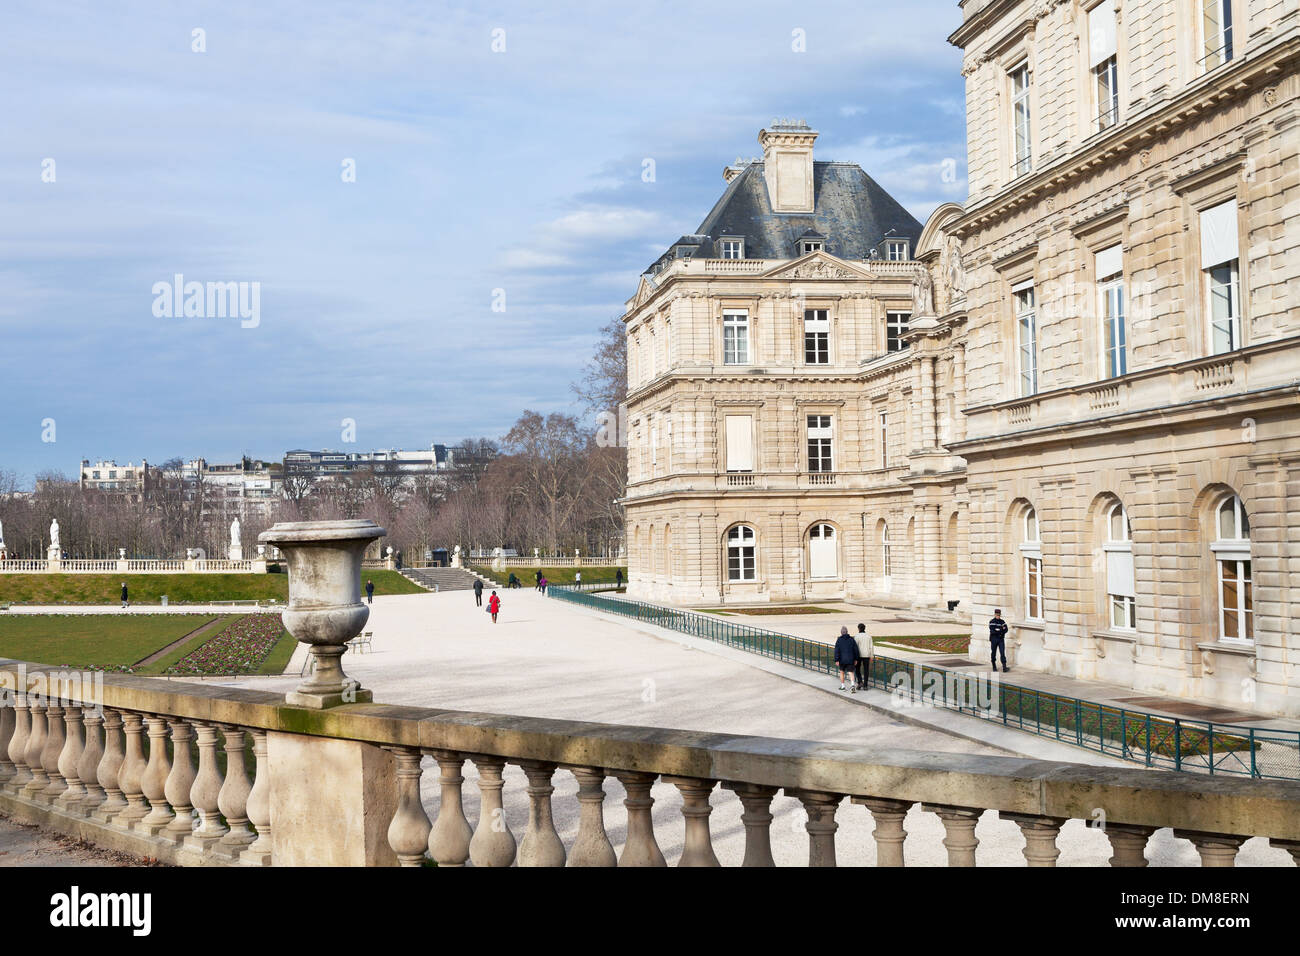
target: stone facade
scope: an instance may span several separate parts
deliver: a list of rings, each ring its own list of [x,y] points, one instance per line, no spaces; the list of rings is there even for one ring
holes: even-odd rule
[[[950,39],[965,52],[971,198],[951,229],[961,239],[967,270],[967,438],[949,446],[968,463],[974,657],[988,652],[983,622],[997,605],[1010,621],[1014,665],[1128,684],[1137,692],[1184,696],[1281,714],[1300,715],[1300,583],[1300,308],[1300,156],[1297,117],[1300,0],[1103,0],[966,3],[965,23]],[[1108,68],[1117,80],[1110,100],[1097,73]],[[1028,124],[1017,110],[1028,95]],[[1017,78],[1028,64],[1028,90]]]

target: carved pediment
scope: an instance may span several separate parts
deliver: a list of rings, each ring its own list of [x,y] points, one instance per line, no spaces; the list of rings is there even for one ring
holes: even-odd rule
[[[824,253],[815,252],[766,273],[765,278],[788,279],[826,279],[837,280],[874,278],[873,274],[850,266],[844,262]]]

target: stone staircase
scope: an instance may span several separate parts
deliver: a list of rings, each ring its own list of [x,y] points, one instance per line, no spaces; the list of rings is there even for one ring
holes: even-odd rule
[[[477,575],[464,569],[444,567],[433,567],[429,568],[405,568],[400,572],[411,581],[431,591],[467,590],[472,588]]]

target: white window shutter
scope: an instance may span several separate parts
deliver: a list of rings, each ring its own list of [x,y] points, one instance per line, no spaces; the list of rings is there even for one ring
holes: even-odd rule
[[[1133,556],[1131,549],[1107,550],[1107,590],[1109,594],[1130,597],[1135,597],[1134,565]]]
[[[1106,279],[1122,272],[1122,245],[1118,244],[1096,252],[1096,280]]]
[[[752,431],[752,416],[744,415],[729,415],[725,418],[727,449],[726,471],[753,471]]]
[[[1238,237],[1237,204],[1233,199],[1201,211],[1200,218],[1202,269],[1207,269],[1239,258]]]
[[[1088,13],[1090,66],[1094,67],[1117,54],[1117,21],[1113,0],[1105,0]]]

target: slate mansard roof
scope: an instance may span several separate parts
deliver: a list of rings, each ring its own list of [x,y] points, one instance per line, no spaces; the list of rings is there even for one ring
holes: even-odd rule
[[[856,164],[819,161],[813,163],[814,213],[773,213],[764,174],[764,162],[758,161],[748,163],[731,182],[694,234],[681,237],[646,271],[653,274],[656,265],[681,257],[721,258],[721,239],[743,238],[745,259],[789,259],[799,256],[798,240],[824,235],[826,252],[844,260],[870,259],[872,247],[878,250],[878,258],[884,258],[883,238],[908,238],[910,253],[914,253],[924,226]]]

